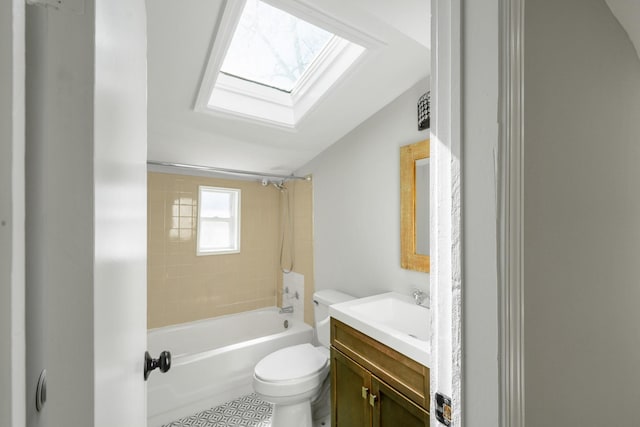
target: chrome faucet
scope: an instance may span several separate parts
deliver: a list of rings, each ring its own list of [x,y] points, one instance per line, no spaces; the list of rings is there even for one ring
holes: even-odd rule
[[[294,306],[292,305],[288,306],[285,306],[281,308],[280,308],[279,312],[280,314],[287,313],[293,313],[294,311]]]
[[[422,306],[429,308],[428,304],[427,293],[417,288],[412,291],[412,296],[416,304]]]

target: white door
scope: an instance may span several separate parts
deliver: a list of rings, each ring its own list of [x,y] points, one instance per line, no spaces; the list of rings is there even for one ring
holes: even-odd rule
[[[64,0],[55,7],[27,6],[27,156],[27,426],[146,426],[145,384],[143,378],[143,358],[146,345],[146,21],[144,0]],[[47,373],[46,401],[39,412],[35,406],[37,380],[45,368]]]

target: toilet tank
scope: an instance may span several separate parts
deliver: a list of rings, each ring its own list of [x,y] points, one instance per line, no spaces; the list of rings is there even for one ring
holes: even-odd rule
[[[329,306],[338,303],[354,299],[354,296],[335,290],[327,289],[325,290],[316,291],[313,296],[314,308],[314,317],[317,337],[320,344],[326,347],[330,346],[330,337]]]

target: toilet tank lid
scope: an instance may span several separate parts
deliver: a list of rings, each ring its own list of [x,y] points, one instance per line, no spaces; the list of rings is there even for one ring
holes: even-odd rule
[[[331,289],[326,289],[324,290],[320,290],[315,292],[313,298],[314,302],[320,304],[329,305],[351,300],[356,298],[351,295],[335,290]]]

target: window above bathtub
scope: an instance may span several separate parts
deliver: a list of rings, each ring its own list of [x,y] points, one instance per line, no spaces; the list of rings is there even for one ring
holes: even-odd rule
[[[247,0],[226,2],[225,10],[216,35],[195,106],[196,111],[217,116],[229,116],[283,128],[294,129],[305,116],[354,65],[372,44],[369,37],[310,6],[294,0]]]
[[[200,186],[199,191],[197,238],[197,255],[229,254],[240,252],[240,209],[241,193],[240,189]]]

